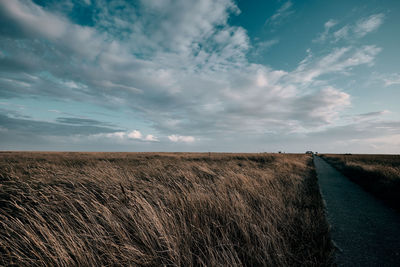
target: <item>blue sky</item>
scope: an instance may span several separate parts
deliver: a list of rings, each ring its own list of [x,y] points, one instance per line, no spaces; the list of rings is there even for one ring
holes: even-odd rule
[[[400,153],[400,1],[317,1],[149,0],[138,1],[72,0],[64,1],[46,0],[0,0],[0,150],[159,151],[299,152],[306,151],[368,153]]]

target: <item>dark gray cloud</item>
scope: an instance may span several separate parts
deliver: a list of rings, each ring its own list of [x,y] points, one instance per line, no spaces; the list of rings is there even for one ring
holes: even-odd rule
[[[18,111],[10,109],[4,108],[0,108],[0,115],[3,114],[3,116],[8,117],[22,119],[31,119],[31,116],[27,115],[24,114]]]
[[[38,136],[58,136],[81,135],[89,135],[103,133],[111,133],[121,131],[121,130],[106,127],[91,125],[84,124],[78,125],[68,125],[60,123],[48,122],[17,118],[13,118],[2,114],[0,114],[0,124],[2,128],[3,132],[11,131],[20,135],[27,136],[37,135]]]
[[[66,124],[76,125],[87,126],[101,126],[116,127],[113,124],[92,119],[77,118],[65,117],[58,117],[57,119],[56,117],[56,122]]]
[[[370,112],[357,115],[360,117],[373,117],[380,116],[386,113],[388,113],[388,111],[376,111],[374,112]]]

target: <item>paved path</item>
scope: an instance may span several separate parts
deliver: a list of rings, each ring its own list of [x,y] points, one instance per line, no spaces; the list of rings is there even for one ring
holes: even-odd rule
[[[314,156],[314,161],[321,191],[326,207],[328,221],[331,226],[331,232],[332,238],[338,248],[336,259],[339,266],[400,266],[400,214],[389,208],[356,185],[341,174],[318,156]]]

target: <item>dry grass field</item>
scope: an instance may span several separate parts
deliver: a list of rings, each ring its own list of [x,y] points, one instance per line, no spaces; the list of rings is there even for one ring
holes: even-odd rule
[[[368,191],[372,193],[383,200],[392,207],[400,211],[400,155],[357,155],[327,154],[321,156],[350,179],[359,184]]]
[[[332,266],[332,247],[311,157],[307,155],[253,154],[125,153],[68,153],[2,152],[0,156],[0,265],[67,266],[75,265],[86,266],[157,266],[162,265],[185,266]]]

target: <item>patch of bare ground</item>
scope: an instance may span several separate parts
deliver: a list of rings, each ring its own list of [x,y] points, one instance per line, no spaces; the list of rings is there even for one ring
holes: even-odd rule
[[[332,265],[332,248],[311,156],[306,155],[248,154],[152,153],[62,153],[2,152],[0,156],[0,265],[14,264],[40,266],[47,265],[70,266],[126,265],[219,266],[325,266]]]

